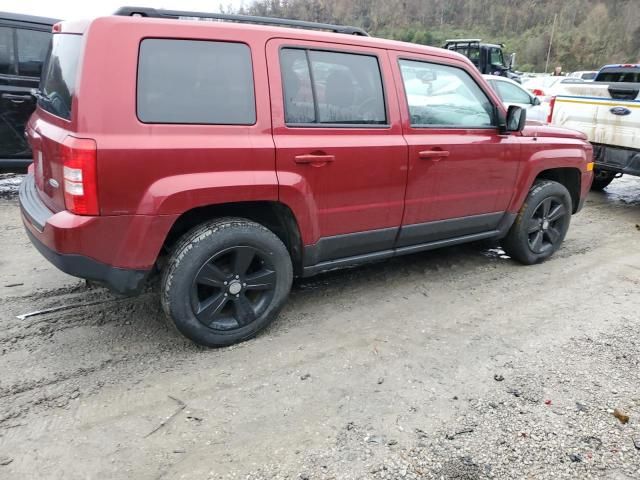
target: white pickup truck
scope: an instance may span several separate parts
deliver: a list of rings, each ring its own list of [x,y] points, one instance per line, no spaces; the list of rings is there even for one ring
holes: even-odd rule
[[[598,73],[593,83],[566,84],[551,102],[551,123],[584,132],[594,147],[595,173],[592,189],[601,190],[610,184],[613,179],[624,174],[640,176],[640,65],[626,64],[605,66]]]

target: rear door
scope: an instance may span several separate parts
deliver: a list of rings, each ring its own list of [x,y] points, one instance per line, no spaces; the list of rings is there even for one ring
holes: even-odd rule
[[[26,24],[26,26],[14,26],[0,25],[0,159],[28,158],[32,156],[24,134],[24,130],[29,117],[35,108],[35,99],[31,94],[31,90],[38,87],[42,66],[50,41],[51,33],[40,28]]]
[[[394,90],[384,89],[394,84],[386,51],[365,47],[274,38],[267,45],[273,125],[280,199],[290,206],[300,220],[307,266],[346,257],[392,249],[402,217],[406,181],[407,146],[402,134],[397,99]]]
[[[395,72],[403,99],[401,107],[405,137],[409,145],[409,170],[405,211],[398,247],[491,231],[497,228],[514,194],[520,147],[518,137],[513,135],[500,135],[497,126],[496,111],[499,99],[482,88],[479,75],[471,74],[466,64],[455,61],[416,55],[407,56],[394,51],[392,55],[397,66]]]

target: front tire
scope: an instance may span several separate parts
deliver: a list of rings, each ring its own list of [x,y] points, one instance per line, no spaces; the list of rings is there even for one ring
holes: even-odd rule
[[[595,169],[594,174],[593,182],[590,190],[601,191],[607,187],[616,177],[616,173],[607,170]]]
[[[510,230],[503,242],[503,248],[508,255],[521,263],[528,265],[539,263],[545,260],[555,253],[563,242],[569,227],[572,209],[572,201],[569,192],[563,185],[553,181],[544,180],[535,183]]]
[[[241,218],[224,218],[201,225],[188,232],[179,242],[164,270],[161,287],[161,299],[164,311],[181,333],[196,343],[208,347],[219,347],[231,345],[249,339],[265,328],[277,315],[286,300],[290,290],[293,276],[291,259],[285,246],[275,234],[260,224]]]

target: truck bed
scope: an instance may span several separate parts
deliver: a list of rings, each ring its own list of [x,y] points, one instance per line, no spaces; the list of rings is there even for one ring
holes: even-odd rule
[[[640,85],[619,83],[615,84],[596,83],[592,84],[569,84],[564,87],[561,94],[556,97],[551,123],[578,130],[586,134],[590,142],[601,145],[632,149],[640,149],[640,100],[636,95],[635,99],[612,98],[611,88],[615,95],[622,97],[625,93],[640,89]]]

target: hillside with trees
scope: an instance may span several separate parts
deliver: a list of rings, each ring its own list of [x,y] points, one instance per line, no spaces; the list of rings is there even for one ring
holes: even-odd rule
[[[441,46],[446,38],[465,37],[481,38],[486,41],[504,43],[506,52],[517,52],[518,70],[543,72],[554,18],[557,14],[550,67],[561,64],[566,71],[597,68],[606,63],[640,62],[640,0],[367,0],[259,0],[243,13],[361,26],[376,36],[430,45]]]

